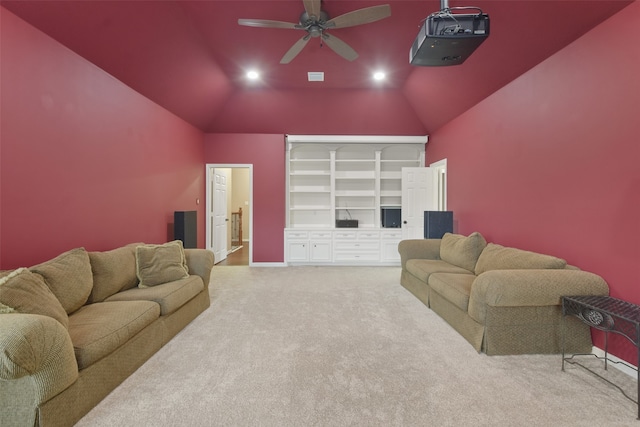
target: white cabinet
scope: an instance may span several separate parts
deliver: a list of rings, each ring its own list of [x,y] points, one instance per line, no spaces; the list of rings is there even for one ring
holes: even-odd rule
[[[287,251],[286,256],[287,261],[293,263],[324,263],[332,261],[332,234],[330,230],[320,231],[285,230],[285,238]]]
[[[383,263],[398,264],[397,245],[401,238],[401,229],[386,229],[381,227],[381,207],[402,207],[402,167],[423,167],[426,137],[328,136],[289,136],[287,138],[287,212],[285,236],[285,261],[292,263],[365,263],[374,264]],[[356,229],[335,228],[336,220],[351,219],[359,221]]]
[[[390,229],[381,231],[381,238],[380,242],[381,246],[381,262],[400,262],[400,256],[398,250],[398,244],[402,239],[402,233],[401,229]]]
[[[398,265],[400,259],[397,247],[402,237],[402,229],[346,229],[335,228],[324,230],[310,230],[289,229],[285,230],[285,238],[287,251],[286,256],[286,262],[293,264],[323,264],[330,263],[344,265]]]
[[[309,260],[312,262],[332,262],[332,232],[327,230],[328,231],[310,231],[310,249]]]
[[[285,233],[286,249],[287,249],[286,258],[289,262],[309,262],[309,247],[308,232],[304,231],[288,231]]]
[[[356,230],[352,231],[335,231],[334,234],[335,249],[334,253],[335,257],[335,262],[347,261],[358,262],[375,262],[380,261],[380,242],[379,244],[380,235],[380,231],[363,231]]]

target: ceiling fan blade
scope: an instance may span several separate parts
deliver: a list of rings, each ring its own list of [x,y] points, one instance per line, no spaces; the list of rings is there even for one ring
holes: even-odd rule
[[[386,4],[387,5],[381,5],[355,10],[336,17],[326,22],[327,28],[343,28],[374,22],[389,17],[391,14],[391,10],[390,5]]]
[[[306,45],[310,38],[309,33],[302,38],[297,41],[284,55],[280,62],[282,64],[287,64],[293,60],[302,50]]]
[[[322,37],[325,43],[336,53],[349,61],[353,61],[358,57],[358,53],[356,51],[343,41],[334,36],[332,36],[326,33],[323,33]]]
[[[320,16],[321,8],[321,0],[303,0],[304,7],[306,12],[309,17],[315,16],[317,20]]]
[[[299,28],[298,24],[285,22],[281,21],[268,20],[256,19],[238,19],[238,25],[253,27],[270,28],[296,29],[300,29]]]

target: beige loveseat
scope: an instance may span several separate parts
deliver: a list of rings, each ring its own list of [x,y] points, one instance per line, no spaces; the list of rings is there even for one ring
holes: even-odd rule
[[[133,244],[106,252],[87,252],[84,248],[72,249],[45,263],[0,274],[0,318],[0,426],[70,426],[76,422],[191,321],[210,305],[208,285],[213,263],[212,252],[200,249],[183,249],[180,240],[162,245]]]
[[[480,233],[475,232],[468,236],[446,233],[442,239],[415,239],[401,241],[398,247],[401,258],[401,284],[446,321],[478,350],[493,355],[540,353],[558,353],[562,351],[563,322],[561,304],[561,295],[608,295],[608,285],[601,277],[568,265],[563,259],[486,242]],[[569,315],[566,319],[566,351],[572,353],[591,352],[592,344],[589,327]]]

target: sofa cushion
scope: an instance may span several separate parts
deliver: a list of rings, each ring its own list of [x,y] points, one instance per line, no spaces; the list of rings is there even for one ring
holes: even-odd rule
[[[108,297],[122,290],[135,287],[138,283],[138,279],[136,273],[136,259],[135,252],[136,248],[141,243],[129,245],[108,251],[100,252],[89,252],[89,256],[93,275],[93,288],[88,300],[89,303],[99,302],[103,301]]]
[[[86,305],[69,317],[69,332],[73,345],[79,369],[84,369],[114,351],[159,317],[160,313],[159,305],[150,301],[121,301],[119,302],[103,302]]]
[[[31,272],[25,268],[21,268],[0,279],[0,314],[14,312],[43,315],[51,317],[57,320],[66,328],[68,327],[68,316],[61,304],[46,284],[42,276]]]
[[[135,288],[117,293],[106,299],[107,302],[114,301],[125,301],[142,300],[153,301],[160,305],[161,310],[160,314],[164,316],[172,313],[177,310],[187,302],[203,291],[204,287],[202,279],[199,276],[193,275],[186,278],[150,287],[144,288]]]
[[[435,273],[430,275],[428,283],[431,289],[462,310],[466,312],[468,308],[472,285],[477,276],[466,274],[443,273]]]
[[[136,270],[137,276],[140,282],[138,286],[141,288],[152,286],[186,278],[190,275],[188,269],[186,262],[182,241],[178,240],[159,245],[142,245],[136,247]]]
[[[479,257],[487,243],[483,236],[479,232],[474,232],[468,236],[465,236],[457,234],[447,233],[443,236],[440,247],[440,258],[454,265],[473,272]]]
[[[566,261],[562,259],[551,256],[514,248],[506,247],[493,243],[489,243],[479,256],[475,271],[478,276],[486,271],[495,270],[526,269],[563,269],[566,265]]]
[[[405,268],[407,271],[417,278],[426,283],[428,283],[429,276],[434,273],[442,272],[445,273],[453,273],[473,275],[470,271],[454,265],[442,260],[418,259],[411,259],[407,261]]]
[[[87,300],[91,292],[93,285],[93,279],[89,257],[87,251],[83,248],[76,248],[61,254],[53,259],[29,268],[30,270],[43,276],[47,285],[63,306],[67,314],[72,313],[80,308]]]

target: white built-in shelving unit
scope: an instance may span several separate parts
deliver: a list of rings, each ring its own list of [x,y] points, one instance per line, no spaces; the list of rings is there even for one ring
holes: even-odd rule
[[[370,264],[399,262],[396,248],[401,236],[401,229],[386,229],[381,227],[381,207],[402,207],[402,167],[424,167],[424,151],[427,137],[387,136],[288,136],[287,138],[287,227],[285,231],[285,259],[290,263],[365,263]],[[335,228],[336,220],[353,219],[358,220],[358,229]]]

